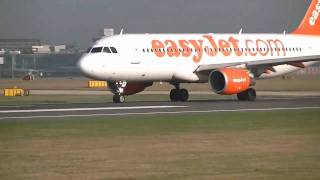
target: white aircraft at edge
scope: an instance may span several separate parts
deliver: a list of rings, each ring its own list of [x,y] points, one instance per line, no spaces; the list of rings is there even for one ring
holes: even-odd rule
[[[320,60],[320,0],[312,0],[306,15],[297,29],[291,33],[287,34],[240,34],[128,34],[109,37],[97,41],[87,54],[83,55],[78,64],[84,74],[90,78],[107,81],[110,89],[114,94],[113,101],[117,103],[125,102],[125,96],[132,95],[142,91],[156,81],[169,82],[176,88],[170,91],[170,100],[175,101],[187,101],[189,97],[188,91],[180,88],[180,83],[209,83],[214,92],[223,95],[237,94],[238,100],[251,101],[256,100],[256,93],[253,87],[256,79],[271,78],[287,74],[301,69],[316,63]]]

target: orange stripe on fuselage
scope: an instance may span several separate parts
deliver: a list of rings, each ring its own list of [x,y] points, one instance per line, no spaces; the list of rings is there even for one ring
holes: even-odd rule
[[[151,45],[154,50],[155,55],[160,58],[165,57],[187,57],[185,58],[192,57],[193,62],[198,63],[201,61],[204,55],[211,57],[216,57],[214,56],[221,55],[227,57],[233,55],[240,57],[243,56],[286,56],[285,46],[281,40],[277,39],[246,39],[241,41],[236,38],[231,36],[227,39],[215,39],[213,35],[203,35],[202,38],[197,40],[193,39],[188,40],[182,39],[175,41],[170,39],[163,41],[155,39],[156,40],[152,40]]]

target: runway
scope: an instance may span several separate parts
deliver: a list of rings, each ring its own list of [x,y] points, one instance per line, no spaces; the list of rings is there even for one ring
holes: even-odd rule
[[[254,102],[240,102],[234,99],[204,100],[185,102],[128,102],[123,104],[105,103],[86,103],[64,104],[39,104],[15,106],[0,106],[0,120],[13,119],[24,119],[47,118],[56,118],[79,117],[111,116],[148,115],[173,114],[202,113],[234,112],[261,111],[295,110],[304,109],[320,109],[320,96],[311,97],[275,96],[261,96]]]

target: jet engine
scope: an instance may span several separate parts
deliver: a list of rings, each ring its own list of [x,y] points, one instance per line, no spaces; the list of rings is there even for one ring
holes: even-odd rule
[[[218,94],[224,95],[228,95],[237,94],[245,91],[249,89],[250,86],[254,84],[254,80],[251,79],[247,70],[231,68],[222,68],[224,69],[220,69],[212,71],[209,76],[209,83],[213,91]]]

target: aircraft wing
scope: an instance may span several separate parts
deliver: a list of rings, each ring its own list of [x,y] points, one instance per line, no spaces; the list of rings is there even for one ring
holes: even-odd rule
[[[269,59],[252,61],[242,62],[233,63],[217,64],[200,65],[197,69],[196,72],[199,72],[211,70],[228,67],[240,66],[241,65],[246,65],[247,68],[258,67],[260,66],[271,67],[278,65],[287,64],[298,67],[304,68],[304,64],[303,66],[302,62],[316,61],[320,61],[320,55],[317,55],[313,56],[307,56],[297,57],[285,58]]]

